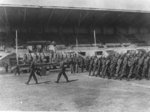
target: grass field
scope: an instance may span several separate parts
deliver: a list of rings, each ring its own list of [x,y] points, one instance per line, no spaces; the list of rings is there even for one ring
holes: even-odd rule
[[[27,80],[29,74],[21,74],[21,76],[15,76],[12,74],[6,74],[0,75],[0,110],[3,111],[60,111],[71,111],[92,112],[90,111],[97,112],[150,112],[150,81],[146,80],[137,81],[133,80],[129,81],[122,80],[122,81],[110,79],[104,79],[97,77],[90,77],[85,73],[73,74],[67,73],[69,78],[72,82],[66,83],[64,78],[62,77],[59,84],[55,83],[57,76],[58,72],[53,72],[46,75],[48,76],[38,77],[39,84],[36,85],[34,81],[31,81],[30,85],[26,85],[25,83]]]

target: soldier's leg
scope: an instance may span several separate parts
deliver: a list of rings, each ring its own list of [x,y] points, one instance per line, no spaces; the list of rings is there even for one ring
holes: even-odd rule
[[[141,79],[140,74],[140,66],[138,66],[137,69],[136,75],[136,79]]]
[[[126,73],[125,68],[126,67],[123,67],[119,78],[120,78],[120,81],[125,75],[125,71]]]
[[[56,83],[59,83],[60,78],[62,74],[62,70],[58,75]]]
[[[20,70],[17,71],[18,75],[20,75]]]
[[[143,69],[142,74],[142,78],[146,78],[146,76],[147,66],[144,66]]]
[[[115,78],[117,79],[119,75],[119,70],[120,66],[117,66],[115,74]]]
[[[107,67],[105,67],[102,73],[104,78],[105,76],[106,78],[106,73]]]
[[[73,73],[75,73],[76,67],[75,63],[73,66]]]
[[[82,64],[81,68],[81,72],[84,72],[84,66]]]
[[[33,75],[33,73],[30,73],[28,80],[26,83],[26,84],[30,84],[29,83]]]
[[[148,68],[148,72],[147,77],[149,81],[150,78],[150,67]]]
[[[129,80],[133,74],[133,67],[132,65],[129,71],[129,73],[127,77],[127,80]]]
[[[33,79],[35,80],[36,84],[38,83],[35,73],[33,73]]]
[[[73,73],[73,65],[70,65],[71,73]]]
[[[95,76],[96,67],[94,65],[93,72],[92,76]]]
[[[99,76],[100,78],[100,66],[97,71],[96,77]]]
[[[89,76],[90,76],[92,71],[92,67],[90,65],[89,70]]]
[[[104,76],[105,67],[103,67],[101,72],[100,73],[100,74],[103,78]]]
[[[65,72],[65,71],[62,73],[65,78],[67,82],[69,82],[68,77]]]

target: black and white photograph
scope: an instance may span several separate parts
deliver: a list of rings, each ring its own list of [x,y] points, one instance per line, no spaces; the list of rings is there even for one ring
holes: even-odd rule
[[[0,0],[0,112],[8,111],[9,112],[18,111],[16,112],[29,111],[34,112],[38,111],[61,112],[150,112],[150,0]]]

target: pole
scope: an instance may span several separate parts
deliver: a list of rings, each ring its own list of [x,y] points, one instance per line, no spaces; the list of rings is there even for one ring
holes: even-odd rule
[[[16,56],[17,66],[18,64],[18,33],[16,29]]]
[[[96,34],[95,30],[93,31],[94,35],[94,44],[96,48]]]
[[[78,51],[78,38],[76,36],[76,45]]]

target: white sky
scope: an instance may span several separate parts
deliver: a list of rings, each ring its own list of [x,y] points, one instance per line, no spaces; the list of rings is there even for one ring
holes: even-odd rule
[[[18,6],[37,6],[54,7],[65,7],[82,8],[94,8],[102,10],[100,9],[105,9],[124,10],[135,10],[146,11],[150,11],[150,0],[0,0],[0,4],[2,7],[2,5],[6,6],[8,5],[13,6],[11,5]]]

